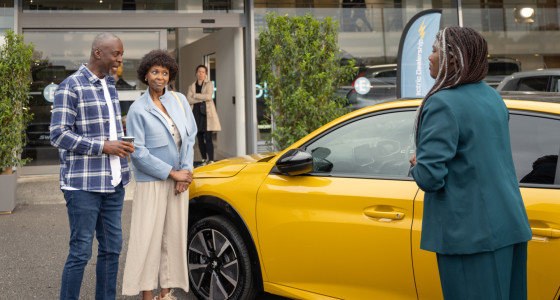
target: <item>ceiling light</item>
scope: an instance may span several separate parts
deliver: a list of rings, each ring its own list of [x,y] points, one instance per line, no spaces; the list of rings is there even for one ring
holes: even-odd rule
[[[529,23],[533,23],[535,20],[535,8],[531,7],[518,7],[513,9],[514,18],[517,23],[522,24]]]

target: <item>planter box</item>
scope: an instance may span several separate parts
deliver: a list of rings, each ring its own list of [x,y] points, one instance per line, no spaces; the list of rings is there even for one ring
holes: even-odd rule
[[[5,212],[12,212],[15,207],[16,203],[17,178],[16,171],[12,174],[8,175],[0,175],[0,213]]]

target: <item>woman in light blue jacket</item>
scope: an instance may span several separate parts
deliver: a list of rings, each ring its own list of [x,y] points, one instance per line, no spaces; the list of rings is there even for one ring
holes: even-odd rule
[[[168,83],[174,81],[178,70],[177,63],[165,50],[154,50],[144,56],[138,69],[138,78],[149,86],[145,93],[132,104],[127,115],[127,133],[135,138],[134,143],[136,152],[132,154],[132,164],[136,185],[132,210],[131,229],[123,281],[123,295],[136,295],[142,290],[142,299],[158,299],[152,293],[158,286],[158,276],[161,289],[159,299],[176,299],[172,294],[171,288],[178,287],[188,292],[189,286],[186,256],[186,246],[188,215],[188,187],[192,180],[193,160],[193,148],[197,131],[196,124],[188,103],[184,95],[168,90]]]

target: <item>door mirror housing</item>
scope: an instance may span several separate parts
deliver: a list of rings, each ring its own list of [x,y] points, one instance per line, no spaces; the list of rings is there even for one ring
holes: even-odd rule
[[[276,166],[280,172],[293,176],[307,173],[313,170],[313,159],[311,154],[298,148],[288,150],[285,154],[280,157],[276,163]]]

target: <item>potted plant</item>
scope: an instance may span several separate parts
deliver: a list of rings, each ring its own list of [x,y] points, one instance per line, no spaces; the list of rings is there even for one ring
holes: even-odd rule
[[[0,212],[10,212],[15,208],[17,179],[13,168],[24,165],[29,159],[22,159],[21,155],[26,139],[26,127],[32,116],[28,108],[30,81],[30,72],[32,64],[33,45],[26,45],[23,41],[23,36],[15,33],[11,30],[7,30],[5,36],[0,38],[0,84],[0,192]]]

